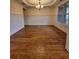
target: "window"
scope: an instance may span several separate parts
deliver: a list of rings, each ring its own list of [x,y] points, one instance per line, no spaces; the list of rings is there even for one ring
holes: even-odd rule
[[[63,5],[58,7],[58,22],[63,24],[67,24],[68,26],[69,20],[69,6],[68,2],[64,4]]]
[[[65,16],[65,20],[66,22],[64,23],[68,24],[69,20],[69,5],[67,3],[65,6],[65,12],[66,10],[65,14],[64,18]]]

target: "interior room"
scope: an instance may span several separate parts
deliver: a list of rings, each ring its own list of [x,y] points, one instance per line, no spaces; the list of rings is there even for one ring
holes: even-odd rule
[[[10,0],[10,58],[13,59],[69,59],[69,0]]]

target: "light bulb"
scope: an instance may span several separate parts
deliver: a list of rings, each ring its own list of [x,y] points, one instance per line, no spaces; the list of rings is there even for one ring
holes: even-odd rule
[[[35,7],[38,9],[43,8],[45,6],[43,5],[36,5]]]
[[[41,5],[41,9],[42,8],[45,6]]]
[[[40,7],[40,5],[38,5],[35,7],[39,9]]]

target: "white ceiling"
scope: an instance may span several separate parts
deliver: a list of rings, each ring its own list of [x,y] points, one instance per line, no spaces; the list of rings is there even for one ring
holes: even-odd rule
[[[28,6],[34,6],[38,4],[39,2],[39,0],[21,0]],[[54,4],[57,0],[41,0],[41,4],[45,6],[50,6]]]

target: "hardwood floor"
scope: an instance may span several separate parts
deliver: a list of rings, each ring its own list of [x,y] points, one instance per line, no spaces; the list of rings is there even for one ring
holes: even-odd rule
[[[15,34],[11,36],[10,45],[11,43],[10,51],[11,49],[11,56],[10,54],[11,57],[9,58],[14,59],[68,59],[68,54],[66,50],[65,51],[65,46],[66,34],[62,32],[53,26],[54,27],[48,26],[26,26],[25,28]]]

